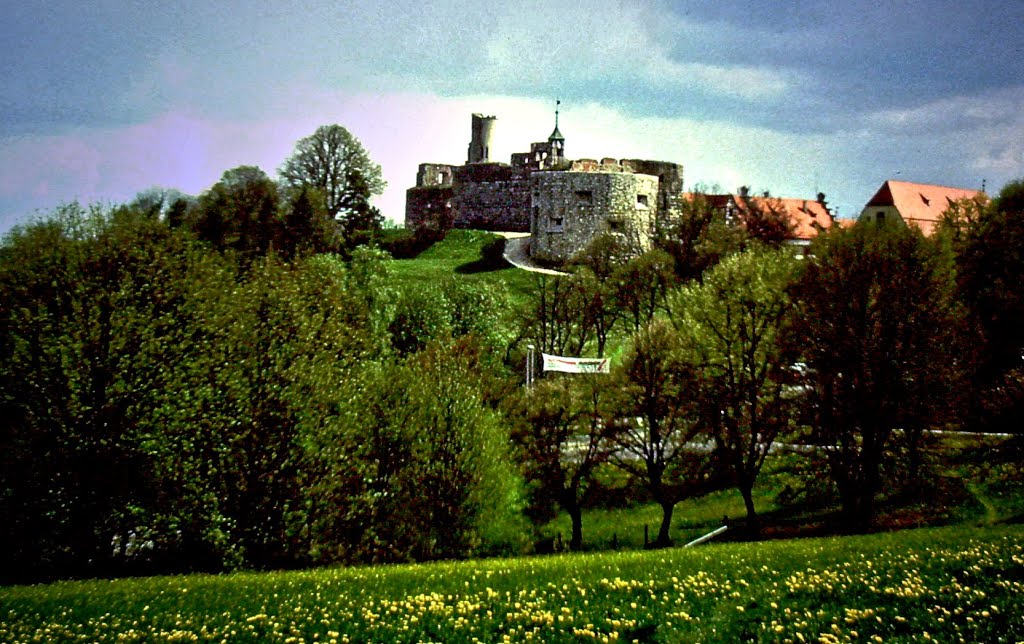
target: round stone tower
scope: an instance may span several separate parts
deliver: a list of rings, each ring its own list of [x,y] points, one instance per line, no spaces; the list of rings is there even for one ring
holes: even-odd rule
[[[473,113],[472,120],[471,141],[469,145],[468,156],[468,164],[489,162],[489,152],[491,147],[493,128],[496,120],[496,116],[485,116],[478,113]]]

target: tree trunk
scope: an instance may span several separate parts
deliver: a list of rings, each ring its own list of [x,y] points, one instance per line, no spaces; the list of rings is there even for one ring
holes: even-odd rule
[[[857,533],[865,531],[871,526],[874,510],[874,497],[877,491],[876,486],[871,485],[869,481],[856,478],[840,487],[840,500],[842,505],[843,531],[850,533]]]
[[[662,501],[660,504],[663,511],[663,515],[657,538],[652,545],[657,548],[668,547],[672,546],[672,541],[670,535],[671,524],[675,503],[673,502]]]
[[[746,510],[747,530],[751,538],[759,538],[760,534],[760,528],[759,521],[754,504],[752,496],[752,485],[742,485],[739,490],[742,496]]]
[[[567,513],[571,516],[571,529],[572,531],[569,546],[570,551],[578,551],[582,549],[582,510],[578,503],[566,508]]]

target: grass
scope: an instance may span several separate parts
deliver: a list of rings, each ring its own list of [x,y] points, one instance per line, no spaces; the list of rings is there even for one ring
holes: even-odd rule
[[[583,516],[584,550],[641,549],[644,545],[644,531],[646,525],[651,541],[656,537],[663,513],[658,504],[646,503],[624,508],[597,508],[585,510]],[[715,492],[706,496],[681,502],[676,507],[673,514],[671,536],[675,543],[684,544],[721,526],[725,516],[733,520],[746,516],[742,498],[735,489]],[[563,542],[568,541],[571,531],[571,523],[567,514],[562,513],[541,531],[547,538],[561,535]],[[755,490],[755,505],[761,513],[775,510],[774,494],[767,490]]]
[[[456,277],[461,281],[479,285],[483,288],[498,289],[508,297],[512,304],[522,303],[530,292],[534,290],[538,276],[527,271],[513,267],[502,259],[488,254],[486,246],[501,238],[493,233],[471,230],[451,230],[444,240],[437,242],[413,259],[395,260],[391,266],[393,277],[397,280],[410,284],[423,283],[435,284],[443,280]]]
[[[960,526],[853,537],[702,546],[695,548],[397,566],[323,569],[311,571],[72,582],[43,586],[0,588],[0,641],[15,643],[36,641],[155,642],[179,641],[284,642],[500,642],[504,641],[773,642],[946,642],[1017,641],[1024,637],[1024,617],[1020,598],[1024,588],[1024,526],[973,528]]]

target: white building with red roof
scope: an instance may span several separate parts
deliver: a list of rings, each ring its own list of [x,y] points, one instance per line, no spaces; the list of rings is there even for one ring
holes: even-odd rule
[[[890,180],[885,182],[864,207],[858,221],[882,222],[899,220],[909,225],[917,226],[926,236],[934,233],[943,214],[950,206],[959,201],[986,197],[983,192],[976,190]]]

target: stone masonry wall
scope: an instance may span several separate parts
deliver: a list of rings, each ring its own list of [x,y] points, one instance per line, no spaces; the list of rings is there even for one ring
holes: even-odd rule
[[[634,174],[620,171],[607,172],[581,171],[555,172],[534,172],[530,178],[532,202],[531,221],[531,254],[538,259],[549,261],[565,261],[583,249],[595,236],[607,232],[622,235],[640,251],[649,248],[659,192],[659,177],[643,174]]]
[[[452,184],[453,176],[454,166],[448,164],[424,163],[419,165],[416,182],[416,187],[444,186]]]
[[[679,214],[683,189],[683,169],[682,165],[670,162],[633,159],[623,159],[620,164],[629,171],[641,174],[651,175],[659,178],[659,185],[657,209],[659,216],[674,216]]]
[[[452,200],[453,224],[455,228],[463,228],[502,231],[525,232],[529,230],[530,196],[529,171],[500,164],[474,164],[456,168],[454,174],[454,188]]]
[[[436,186],[416,187],[407,189],[406,200],[405,227],[412,230],[419,230],[427,228],[438,231],[445,230],[451,227],[453,217],[451,209],[453,190],[450,186]]]

